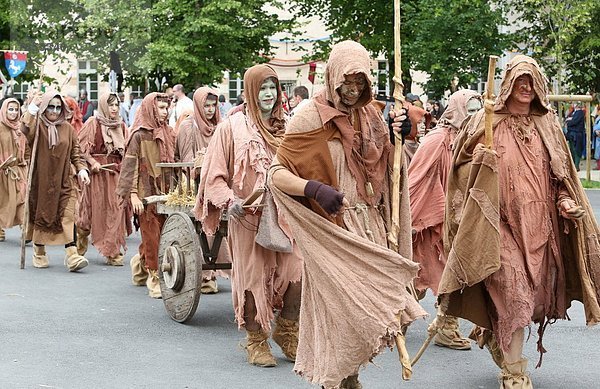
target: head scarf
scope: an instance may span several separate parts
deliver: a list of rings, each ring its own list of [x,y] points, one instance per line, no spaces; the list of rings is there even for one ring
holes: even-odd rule
[[[71,114],[71,112],[64,98],[59,93],[54,90],[49,90],[42,97],[42,101],[40,105],[38,114],[42,122],[47,126],[48,134],[48,145],[50,149],[58,144],[58,132],[57,127],[66,121]],[[45,112],[50,102],[54,98],[59,98],[61,101],[62,109],[57,119],[52,122],[46,117]]]
[[[282,92],[277,74],[271,66],[263,64],[259,64],[248,69],[244,75],[244,92],[246,108],[246,114],[257,126],[263,138],[272,148],[277,149],[283,137],[285,130],[285,122],[284,113],[282,105]],[[277,87],[277,97],[270,117],[267,122],[263,120],[258,100],[258,94],[262,84],[269,78],[273,78]]]
[[[210,120],[208,120],[204,111],[204,106],[209,96],[214,97],[216,101],[218,98],[218,92],[208,87],[200,87],[195,91],[193,96],[194,108],[194,121],[196,126],[204,137],[211,137],[217,125],[221,120],[220,115],[220,110],[216,106],[214,117]]]
[[[130,140],[135,132],[143,129],[153,132],[153,140],[158,140],[159,144],[161,162],[174,162],[174,137],[170,128],[167,123],[167,120],[161,121],[158,113],[157,104],[159,100],[169,102],[168,94],[153,92],[145,96],[136,112],[130,135]]]
[[[446,108],[439,120],[439,124],[445,124],[451,126],[456,130],[460,129],[461,125],[468,115],[467,110],[467,104],[472,99],[479,99],[481,98],[480,94],[472,90],[464,89],[453,93],[450,97]]]
[[[523,55],[517,55],[508,63],[504,72],[499,94],[495,103],[495,111],[506,111],[506,103],[512,91],[515,80],[522,75],[531,75],[533,82],[533,90],[536,95],[531,104],[531,114],[542,115],[547,114],[549,102],[547,97],[548,93],[548,80],[540,70],[538,63],[533,58]]]
[[[370,76],[371,64],[371,60],[368,52],[360,43],[348,40],[339,43],[333,46],[326,66],[325,75],[325,98],[338,110],[345,113],[349,113],[351,107],[345,105],[342,101],[338,91],[344,82],[346,75],[357,74],[363,74],[367,83],[362,93],[357,102],[352,108],[359,108],[365,106],[371,102],[372,98],[372,86]]]
[[[0,122],[9,128],[14,131],[18,131],[20,127],[20,104],[18,100],[14,98],[8,98],[3,101],[0,110]],[[8,107],[9,103],[17,103],[19,111],[15,120],[8,120]]]
[[[71,112],[71,115],[67,117],[67,119],[73,127],[77,134],[82,129],[83,125],[83,116],[76,100],[69,96],[65,96],[64,99]]]
[[[116,151],[121,155],[124,155],[125,145],[125,141],[122,126],[123,120],[118,115],[116,119],[110,119],[109,106],[109,101],[110,96],[114,96],[117,102],[120,102],[117,93],[106,93],[101,95],[99,101],[98,110],[95,116],[99,123],[100,123],[103,140],[108,154],[111,154]]]

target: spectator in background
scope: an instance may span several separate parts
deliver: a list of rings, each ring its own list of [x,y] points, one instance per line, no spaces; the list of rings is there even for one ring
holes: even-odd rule
[[[244,104],[245,100],[243,93],[242,93],[238,95],[236,99],[236,104],[234,105],[238,106]]]
[[[289,106],[291,110],[291,115],[292,115],[299,111],[308,101],[309,97],[309,93],[307,87],[303,86],[298,86],[294,88],[292,94],[292,98],[289,99]]]
[[[94,107],[91,101],[88,100],[88,95],[86,90],[82,89],[80,92],[80,98],[78,104],[79,109],[83,117],[83,123],[85,123],[86,122],[88,118],[92,116],[94,112]]]
[[[135,120],[135,115],[138,108],[141,104],[143,100],[140,95],[139,93],[135,93],[135,98],[133,98],[134,94],[133,91],[131,95],[133,99],[131,106],[129,110],[129,115],[127,123],[130,128],[133,124]]]
[[[175,108],[170,112],[169,124],[173,129],[176,124],[178,119],[187,111],[193,112],[194,106],[193,102],[190,98],[186,96],[183,85],[181,84],[177,84],[173,86],[173,98],[172,102],[175,103]]]
[[[580,171],[580,162],[585,146],[585,112],[582,107],[581,103],[576,103],[572,116],[566,119],[567,134],[566,135],[569,145],[570,152],[577,171]]]
[[[218,99],[219,103],[219,110],[221,119],[225,119],[226,118],[229,111],[233,106],[230,102],[226,100],[225,96],[221,94]]]
[[[130,109],[129,103],[125,101],[125,97],[123,93],[119,91],[118,96],[120,109],[119,107],[119,115],[123,120],[126,123],[130,122],[129,121],[129,107]]]

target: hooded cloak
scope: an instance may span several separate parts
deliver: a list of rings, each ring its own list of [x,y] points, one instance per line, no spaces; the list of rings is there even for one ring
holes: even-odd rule
[[[462,123],[467,117],[467,104],[469,100],[481,98],[477,92],[469,90],[461,90],[451,95],[446,110],[435,128],[423,138],[420,146],[415,154],[408,170],[408,183],[410,198],[413,234],[413,260],[421,264],[418,277],[415,281],[415,287],[419,290],[431,289],[436,296],[437,290],[445,262],[443,255],[442,226],[443,224],[448,175],[452,160],[452,144]]]
[[[600,321],[600,233],[594,215],[569,154],[568,148],[555,114],[547,108],[547,81],[532,58],[518,54],[507,66],[494,108],[494,153],[483,152],[484,116],[483,110],[466,123],[464,131],[457,137],[449,181],[444,231],[448,261],[441,280],[439,294],[449,296],[448,314],[465,318],[485,328],[493,329],[500,346],[506,351],[513,332],[528,325],[537,306],[543,306],[543,317],[533,317],[534,322],[540,323],[538,350],[543,353],[541,339],[546,321],[566,317],[566,310],[574,299],[583,302],[588,326]],[[529,115],[511,114],[505,106],[516,78],[524,74],[531,75],[536,98],[531,102]],[[577,221],[561,218],[556,205],[565,198],[571,198],[586,211],[585,217]],[[471,169],[481,169],[476,182],[471,182]]]
[[[20,129],[20,105],[17,99],[11,98],[4,100],[0,108],[0,165],[3,165],[0,169],[0,228],[11,227],[23,223],[23,217],[26,187],[27,173],[25,157],[26,139]],[[7,111],[9,103],[16,103],[18,107],[18,114],[14,120],[9,120]],[[17,157],[12,162],[8,161],[14,157]]]

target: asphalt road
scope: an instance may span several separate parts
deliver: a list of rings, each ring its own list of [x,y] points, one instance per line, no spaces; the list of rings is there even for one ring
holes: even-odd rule
[[[93,247],[89,253],[90,266],[78,274],[68,272],[63,264],[64,248],[49,246],[50,266],[47,270],[31,268],[31,247],[27,247],[27,269],[19,270],[19,229],[7,230],[7,241],[0,244],[0,388],[312,388],[292,372],[292,364],[285,361],[277,346],[272,347],[279,366],[263,370],[246,364],[244,351],[238,344],[245,338],[234,322],[229,282],[219,280],[221,292],[216,295],[201,297],[199,307],[193,319],[185,325],[172,321],[165,312],[162,301],[148,298],[145,288],[131,285],[129,267],[107,267]],[[535,388],[600,388],[600,327],[586,328],[582,304],[575,303],[568,313],[572,321],[560,321],[548,327],[543,342],[547,349],[541,369],[533,369],[539,357],[535,349],[537,335],[534,327],[524,353],[530,360],[529,367]],[[402,382],[397,353],[386,351],[360,373],[364,389],[413,388],[498,388],[497,369],[486,350],[453,351],[431,345],[415,368],[412,381]],[[427,321],[423,320],[411,325],[407,339],[408,351],[413,355],[426,337]],[[589,191],[589,197],[595,210],[597,220],[600,213],[600,191]],[[129,249],[127,260],[136,251],[139,235],[128,238]],[[429,295],[423,302],[424,307],[434,315],[433,300]],[[463,332],[468,334],[469,324],[463,323]]]

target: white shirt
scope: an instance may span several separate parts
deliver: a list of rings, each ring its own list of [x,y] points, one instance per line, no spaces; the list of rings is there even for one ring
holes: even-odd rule
[[[188,110],[193,112],[194,106],[193,100],[184,95],[182,98],[177,101],[175,109],[171,114],[169,121],[169,126],[174,127],[178,119],[184,112]]]

